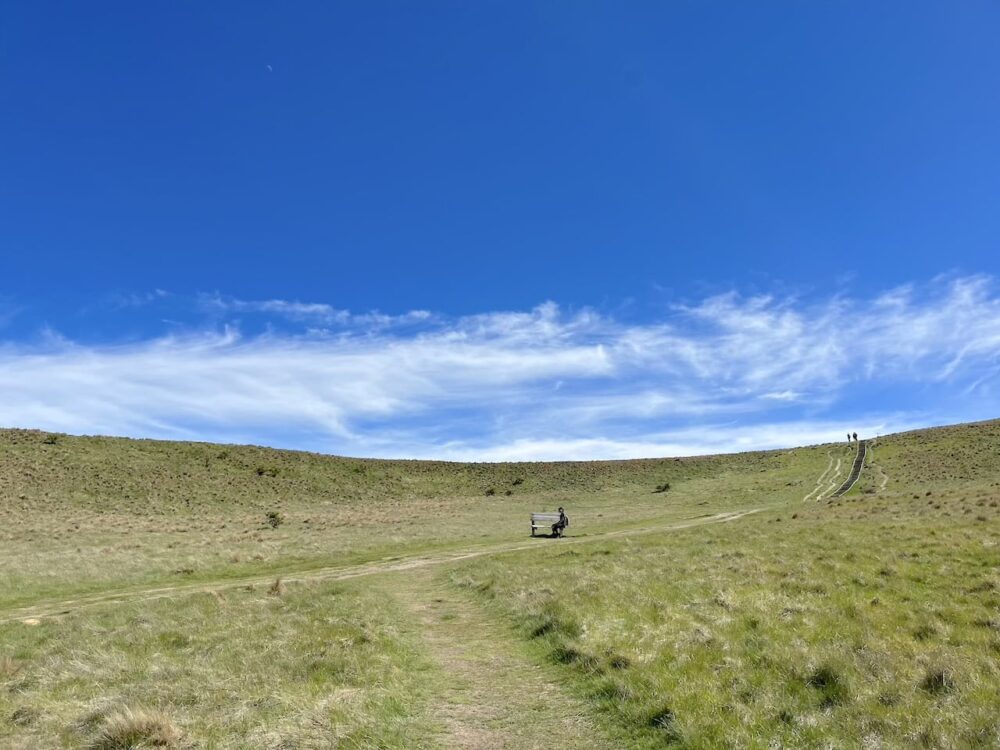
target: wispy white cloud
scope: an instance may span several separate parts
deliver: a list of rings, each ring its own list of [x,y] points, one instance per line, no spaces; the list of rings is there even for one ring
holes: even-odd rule
[[[246,313],[283,317],[293,321],[308,323],[320,326],[386,328],[427,322],[434,318],[430,312],[422,310],[409,311],[401,315],[389,315],[374,311],[358,314],[323,303],[313,303],[278,299],[256,300],[244,300],[215,293],[199,295],[198,300],[199,306],[206,311],[222,315]]]
[[[108,301],[111,307],[118,308],[140,307],[152,304],[158,301],[163,300],[171,296],[168,291],[161,289],[156,289],[146,292],[136,292],[118,293],[111,295]]]
[[[582,437],[578,438],[518,438],[505,443],[477,445],[457,442],[430,447],[419,444],[410,445],[408,455],[420,458],[439,458],[458,461],[481,461],[484,453],[498,461],[537,460],[561,460],[624,459],[648,457],[706,455],[730,452],[764,450],[843,441],[844,431],[842,422],[824,421],[768,422],[749,425],[710,422],[694,427],[645,434],[637,438]],[[854,427],[861,435],[874,436],[912,429],[928,424],[902,415],[894,415],[883,418],[855,423]]]
[[[82,345],[53,334],[34,343],[10,342],[0,345],[0,424],[89,433],[256,442],[353,454],[478,459],[600,458],[716,452],[838,439],[848,419],[852,428],[883,431],[940,420],[942,415],[987,418],[1000,403],[996,388],[1000,360],[1000,295],[988,277],[965,277],[894,289],[866,301],[836,297],[819,301],[728,293],[671,309],[662,319],[632,324],[591,310],[564,311],[551,301],[527,311],[503,311],[451,319],[420,311],[400,315],[354,314],[324,304],[269,300],[252,302],[209,294],[196,303],[218,323],[210,332],[166,335],[117,346]],[[298,322],[299,329],[243,336],[234,321],[249,313]]]

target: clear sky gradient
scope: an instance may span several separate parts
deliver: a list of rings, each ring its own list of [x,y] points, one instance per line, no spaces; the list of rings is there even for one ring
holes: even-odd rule
[[[8,2],[0,20],[0,425],[156,437],[243,441],[352,454],[474,459],[623,457],[771,447],[950,421],[1000,416],[1000,4],[975,0],[962,3],[490,3],[118,3]]]

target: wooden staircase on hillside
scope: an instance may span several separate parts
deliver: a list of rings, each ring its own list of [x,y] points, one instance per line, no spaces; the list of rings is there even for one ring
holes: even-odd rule
[[[830,497],[838,497],[849,491],[857,481],[863,468],[867,453],[867,441],[862,440],[857,443],[857,454],[850,474],[847,479]]]

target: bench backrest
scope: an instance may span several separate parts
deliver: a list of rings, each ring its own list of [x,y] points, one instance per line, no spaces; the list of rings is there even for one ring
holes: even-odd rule
[[[546,522],[553,523],[558,521],[560,517],[559,513],[531,513],[531,518],[532,522]]]

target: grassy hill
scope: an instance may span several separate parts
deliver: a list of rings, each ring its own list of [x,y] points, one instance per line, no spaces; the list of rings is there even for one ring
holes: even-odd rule
[[[261,507],[288,501],[305,504],[333,499],[345,503],[376,503],[427,498],[498,495],[564,496],[574,493],[651,489],[657,484],[717,476],[721,473],[768,472],[787,464],[788,452],[774,451],[702,457],[612,461],[492,463],[357,459],[249,446],[94,437],[78,437],[27,430],[0,430],[0,498],[26,501],[36,508],[67,507],[166,514],[217,505]]]
[[[147,585],[183,574],[191,580],[300,569],[523,537],[529,511],[568,506],[584,532],[674,517],[700,507],[704,512],[778,500],[771,492],[794,494],[796,484],[824,459],[818,450],[783,451],[697,458],[606,462],[471,464],[439,462],[363,460],[252,447],[56,435],[32,431],[0,430],[0,566],[9,572],[0,581],[0,604],[132,584]],[[606,508],[628,508],[628,516],[603,513]],[[669,492],[653,492],[668,483]]]
[[[1000,421],[885,436],[874,444],[858,485],[842,498],[828,497],[849,471],[854,449],[843,444],[698,458],[595,462],[475,464],[350,459],[253,447],[65,436],[25,430],[0,430],[0,747],[131,747],[122,736],[168,747],[532,747],[557,741],[521,722],[523,711],[547,710],[541,728],[562,722],[565,747],[867,746],[988,747],[1000,746],[1000,553]],[[568,539],[529,539],[527,513],[563,504],[574,519]],[[487,688],[476,677],[484,667],[493,675]]]

